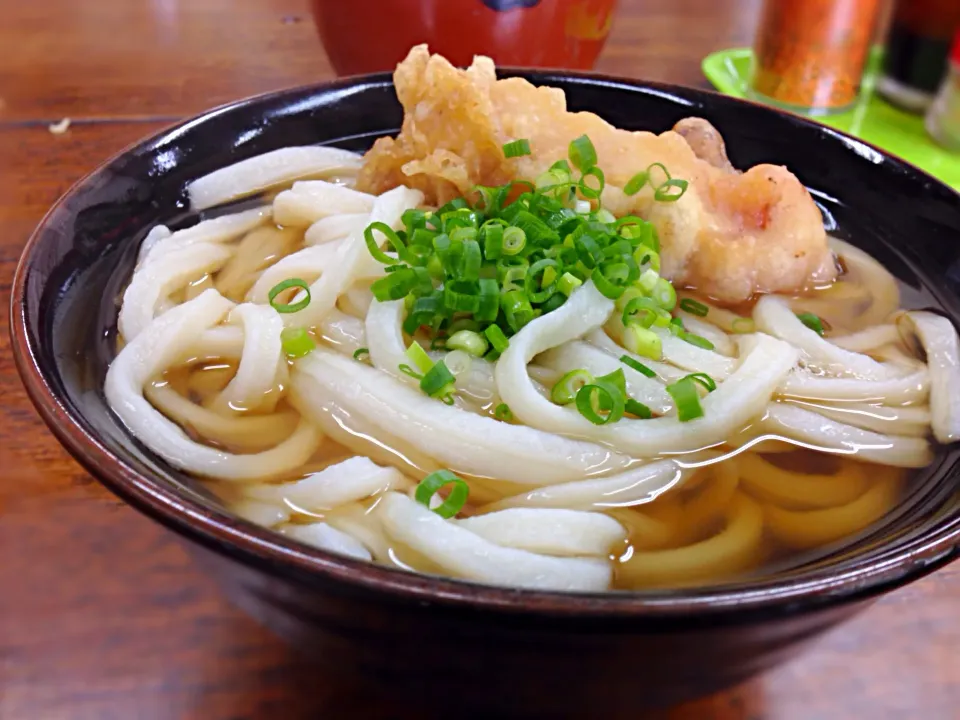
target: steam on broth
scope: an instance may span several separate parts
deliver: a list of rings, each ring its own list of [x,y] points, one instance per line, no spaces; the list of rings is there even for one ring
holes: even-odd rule
[[[812,202],[789,172],[760,174],[782,190],[753,215],[730,203],[754,202],[750,177],[699,159],[677,134],[629,133],[641,170],[633,179],[603,170],[616,129],[592,124],[591,136],[570,133],[568,157],[548,156],[534,172],[538,135],[505,134],[509,174],[469,178],[482,191],[461,193],[442,164],[403,179],[387,166],[410,154],[407,121],[395,144],[379,145],[365,158],[331,148],[287,148],[219,170],[190,186],[192,202],[201,210],[259,192],[274,194],[265,206],[208,220],[176,233],[158,225],[145,239],[118,322],[122,345],[104,388],[112,408],[133,433],[168,462],[200,477],[237,515],[332,552],[416,571],[503,585],[581,591],[670,587],[715,583],[794,564],[855,538],[895,507],[913,470],[930,464],[936,441],[952,443],[960,432],[957,334],[948,320],[928,312],[903,311],[896,280],[869,255],[806,224]],[[724,231],[740,244],[739,265],[719,256]],[[589,120],[553,108],[571,127]],[[776,278],[764,264],[768,255],[779,256]]]

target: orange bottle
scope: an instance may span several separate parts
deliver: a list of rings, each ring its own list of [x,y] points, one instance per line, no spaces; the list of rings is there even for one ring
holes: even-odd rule
[[[766,0],[754,46],[755,57],[750,89],[755,97],[792,109],[816,112],[838,112],[848,108],[856,99],[880,8],[880,0]]]

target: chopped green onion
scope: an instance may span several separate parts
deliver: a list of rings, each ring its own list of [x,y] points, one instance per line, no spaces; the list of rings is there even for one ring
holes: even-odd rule
[[[409,294],[419,283],[419,277],[413,268],[407,267],[393,266],[399,269],[390,273],[371,284],[371,291],[376,299],[381,302],[400,299]]]
[[[416,371],[410,366],[406,364],[402,364],[398,366],[399,371],[406,375],[413,378],[417,380],[422,380],[423,376],[422,374]]]
[[[494,417],[499,420],[504,421],[508,421],[513,419],[513,414],[508,405],[501,403],[496,406],[494,413]]]
[[[634,298],[628,302],[622,313],[622,321],[625,326],[634,325],[644,328],[648,328],[652,327],[658,318],[661,311],[660,307],[652,298],[640,296]]]
[[[564,295],[569,297],[576,288],[582,285],[582,281],[578,278],[569,272],[564,272],[563,274],[558,282],[558,291]]]
[[[420,209],[411,208],[403,212],[401,216],[401,220],[408,232],[412,233],[417,229],[425,229],[428,212]]]
[[[302,328],[286,328],[282,330],[280,335],[282,348],[287,357],[294,358],[302,357],[310,353],[316,348],[316,344],[306,330]]]
[[[501,297],[501,306],[508,324],[513,332],[517,332],[534,318],[534,311],[528,298],[524,292],[519,290],[515,290],[504,293]]]
[[[562,405],[566,405],[574,402],[579,392],[584,386],[594,382],[594,376],[585,369],[576,369],[566,373],[556,382],[551,390],[551,399],[555,404]]]
[[[516,212],[513,221],[515,226],[524,232],[527,242],[536,246],[546,247],[560,241],[559,235],[547,223],[531,212],[525,211]],[[506,248],[508,240],[505,236],[504,241]]]
[[[648,419],[652,418],[652,412],[650,408],[642,403],[631,398],[627,398],[625,402],[625,412],[629,413],[641,419]]]
[[[483,228],[484,246],[484,255],[487,260],[494,261],[498,259],[501,255],[503,247],[503,238],[505,231],[503,225],[499,224],[488,224]]]
[[[657,286],[657,282],[661,279],[658,273],[651,269],[647,269],[641,274],[636,283],[638,287],[648,294],[652,293]]]
[[[685,298],[680,301],[679,305],[680,309],[693,315],[700,317],[707,317],[709,310],[708,306],[693,299],[689,298]]]
[[[505,158],[511,158],[524,156],[532,154],[529,142],[527,139],[518,139],[503,145],[503,150]]]
[[[712,377],[705,373],[700,372],[691,374],[684,376],[695,381],[705,388],[709,392],[713,392],[718,387],[715,381]]]
[[[634,370],[649,378],[655,378],[656,374],[653,370],[628,355],[622,355],[619,359],[622,363]]]
[[[662,357],[662,342],[660,337],[651,330],[634,325],[630,325],[625,328],[623,337],[624,345],[631,353],[659,361]]]
[[[420,387],[423,392],[431,397],[444,397],[452,394],[454,383],[455,385],[455,376],[451,373],[444,360],[438,360],[424,375],[420,382]]]
[[[416,501],[430,509],[432,497],[442,488],[450,484],[450,491],[444,502],[432,511],[444,519],[454,518],[466,503],[469,496],[469,487],[467,483],[449,470],[439,470],[425,477],[417,486],[414,495]]]
[[[510,226],[504,231],[502,241],[502,253],[509,256],[516,255],[520,253],[526,245],[526,235],[520,227]]]
[[[500,295],[500,289],[496,280],[491,278],[484,278],[479,281],[479,288],[480,292],[478,309],[474,314],[475,319],[482,322],[491,322],[495,321],[499,311]]]
[[[622,368],[618,367],[617,369],[605,375],[595,378],[599,381],[609,382],[619,389],[625,397],[627,392],[626,385],[626,379]]]
[[[461,350],[474,357],[482,357],[487,351],[488,347],[488,343],[485,337],[477,332],[469,330],[461,330],[452,334],[446,341],[446,348],[454,350]]]
[[[421,372],[425,373],[430,370],[434,363],[426,352],[418,342],[414,341],[405,351],[406,355]]]
[[[297,312],[307,307],[311,300],[309,285],[303,280],[299,278],[291,278],[281,282],[276,285],[269,291],[268,296],[269,303],[277,312],[285,314]],[[275,301],[278,295],[286,290],[294,287],[299,288],[305,292],[305,297],[299,301],[292,303],[284,303]]]
[[[675,202],[681,198],[685,193],[688,187],[688,181],[674,178],[670,178],[664,183],[657,187],[654,193],[654,200],[661,202]],[[679,192],[671,193],[671,188],[677,188]]]
[[[370,352],[368,348],[362,347],[353,353],[353,359],[360,361],[366,356],[370,356]]]
[[[495,325],[490,325],[485,329],[484,334],[495,351],[500,354],[506,351],[509,345],[509,341],[499,326]]]
[[[392,258],[384,253],[380,248],[380,244],[376,239],[373,234],[375,230],[383,234],[387,241],[397,253],[399,257],[404,255],[405,247],[402,241],[394,230],[388,224],[381,222],[372,222],[364,231],[364,237],[367,248],[371,255],[379,262],[386,265],[393,265],[401,262],[400,258]]]
[[[583,172],[583,174],[579,182],[578,186],[581,193],[585,198],[592,199],[599,199],[605,186],[605,175],[599,167],[594,166]],[[592,178],[596,181],[596,185],[592,185],[587,182],[588,178]]]
[[[443,292],[444,306],[450,311],[475,313],[479,310],[480,302],[479,287],[476,282],[468,281],[455,281],[446,283]]]
[[[714,344],[702,336],[697,335],[681,329],[677,336],[688,343],[706,350],[714,350],[715,348]]]
[[[648,181],[652,187],[657,188],[669,181],[672,177],[669,171],[663,163],[655,162],[648,166],[646,170],[648,177]],[[653,169],[659,169],[663,175],[663,181],[657,182],[653,177]]]
[[[617,281],[615,273],[605,273],[603,267],[597,266],[593,271],[591,275],[592,280],[597,289],[606,297],[614,300],[620,297],[625,290],[625,286]]]
[[[737,318],[732,322],[731,327],[732,332],[739,334],[751,333],[755,332],[756,327],[753,318]]]
[[[557,270],[560,266],[556,260],[547,258],[536,262],[530,267],[524,281],[524,288],[531,303],[543,303],[557,292]],[[549,272],[552,272],[552,282],[547,280]]]
[[[568,155],[573,166],[582,172],[585,172],[596,165],[597,161],[597,153],[592,143],[587,135],[583,135],[571,141],[568,150]]]
[[[623,392],[614,384],[598,378],[593,383],[583,386],[578,392],[575,399],[577,410],[588,420],[595,425],[602,425],[616,422],[623,416],[625,409],[625,397]],[[605,410],[606,414],[602,414]]]
[[[676,291],[672,284],[664,278],[659,277],[651,291],[651,296],[661,308],[668,311],[672,310],[676,305],[677,299]]]
[[[623,188],[624,193],[628,196],[632,196],[638,193],[647,183],[649,176],[647,172],[641,171],[632,177]]]
[[[703,416],[703,411],[695,381],[687,376],[665,387],[673,399],[675,404],[679,421],[686,422]]]
[[[459,281],[474,281],[478,280],[482,261],[482,257],[479,245],[475,240],[467,240],[462,242],[462,248],[460,252],[460,260],[456,275]]]
[[[824,336],[824,329],[822,321],[816,314],[806,312],[796,314],[796,316],[806,327],[815,332],[820,336]]]
[[[649,269],[659,273],[661,268],[661,259],[659,253],[645,245],[641,245],[635,252],[633,256],[639,265],[644,266],[648,266]]]

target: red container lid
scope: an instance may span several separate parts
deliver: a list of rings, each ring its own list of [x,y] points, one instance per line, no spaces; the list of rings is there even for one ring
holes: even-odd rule
[[[950,57],[951,62],[956,64],[960,64],[960,29],[956,32],[951,50]]]

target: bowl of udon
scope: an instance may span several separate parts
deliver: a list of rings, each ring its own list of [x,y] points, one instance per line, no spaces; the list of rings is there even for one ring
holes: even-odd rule
[[[698,90],[569,73],[497,71],[485,57],[463,71],[418,46],[395,72],[270,94],[214,110],[137,144],[78,183],[46,216],[24,251],[13,288],[12,345],[26,388],[50,428],[80,463],[123,499],[183,537],[233,601],[315,658],[328,682],[364,676],[377,686],[369,701],[416,706],[423,716],[468,703],[470,712],[562,716],[638,711],[729,686],[767,668],[880,595],[938,568],[956,556],[960,529],[957,472],[960,402],[956,322],[960,314],[960,202],[954,191],[872,146],[798,117]]]

